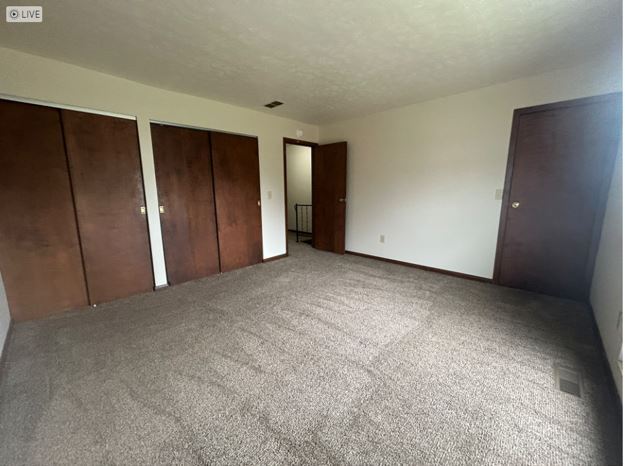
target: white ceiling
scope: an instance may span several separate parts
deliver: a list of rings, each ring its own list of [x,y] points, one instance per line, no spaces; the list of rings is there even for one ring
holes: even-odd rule
[[[391,108],[572,65],[594,58],[603,53],[620,53],[621,0],[247,0],[40,0],[28,3],[43,5],[43,24],[0,24],[0,45],[56,59],[157,86],[319,124]],[[271,111],[261,106],[275,99],[286,104]]]

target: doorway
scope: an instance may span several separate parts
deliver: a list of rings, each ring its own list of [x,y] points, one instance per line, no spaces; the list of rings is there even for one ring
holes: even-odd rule
[[[287,241],[287,252],[289,242],[312,245],[313,237],[312,175],[312,150],[317,144],[285,139],[284,146],[285,197],[286,209]]]
[[[495,267],[495,282],[502,285],[587,302],[610,180],[612,175],[620,138],[621,116],[621,93],[562,102],[515,110],[514,114]]]
[[[316,249],[342,254],[345,253],[346,182],[347,160],[347,142],[342,142],[320,145],[305,141],[283,138],[286,241],[286,252],[288,256],[290,234],[295,242],[308,241]]]

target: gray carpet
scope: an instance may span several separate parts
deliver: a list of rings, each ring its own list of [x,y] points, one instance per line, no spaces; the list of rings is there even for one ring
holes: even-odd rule
[[[108,304],[85,312],[15,326],[0,375],[0,464],[512,464],[615,464],[620,462],[620,414],[610,395],[587,310],[579,304],[352,256],[338,256],[291,243],[292,257]],[[579,369],[584,376],[582,399],[556,390],[553,377],[555,362]]]

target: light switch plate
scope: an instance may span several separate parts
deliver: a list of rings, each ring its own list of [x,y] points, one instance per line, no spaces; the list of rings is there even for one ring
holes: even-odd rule
[[[379,237],[379,242],[381,243],[385,243],[385,235],[381,234]]]
[[[503,189],[498,188],[495,192],[495,200],[502,200],[503,196]]]
[[[270,189],[267,193],[267,197],[269,200],[272,199],[272,192]]]

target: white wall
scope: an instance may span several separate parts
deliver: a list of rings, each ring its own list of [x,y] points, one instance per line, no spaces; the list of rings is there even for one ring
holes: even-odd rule
[[[262,207],[263,245],[265,258],[285,253],[284,197],[283,168],[283,137],[301,137],[314,142],[318,140],[318,127],[251,110],[201,98],[164,90],[60,62],[0,47],[0,94],[41,100],[46,102],[70,105],[136,116],[138,126],[156,286],[166,284],[166,279],[149,122],[155,120],[258,136],[259,143]],[[297,129],[303,130],[304,136],[296,136]]]
[[[311,157],[312,151],[311,147],[287,144],[286,149],[287,177],[287,197],[288,229],[295,230],[296,224],[294,204],[312,204],[312,188]]]
[[[622,323],[623,297],[623,254],[622,233],[623,219],[622,154],[617,161],[616,168],[611,184],[591,288],[591,302],[604,347],[619,393],[622,399],[622,368],[619,362],[619,356],[623,342]]]
[[[348,141],[348,176],[346,246],[349,250],[488,278],[492,278],[501,203],[495,196],[496,189],[503,188],[513,109],[621,90],[621,72],[619,63],[597,63],[522,79],[321,127],[320,136],[322,143]],[[380,233],[386,236],[385,244],[379,242]]]
[[[9,307],[3,282],[1,274],[0,275],[0,356],[1,358],[5,342],[8,335],[9,327],[11,318],[10,317]]]

